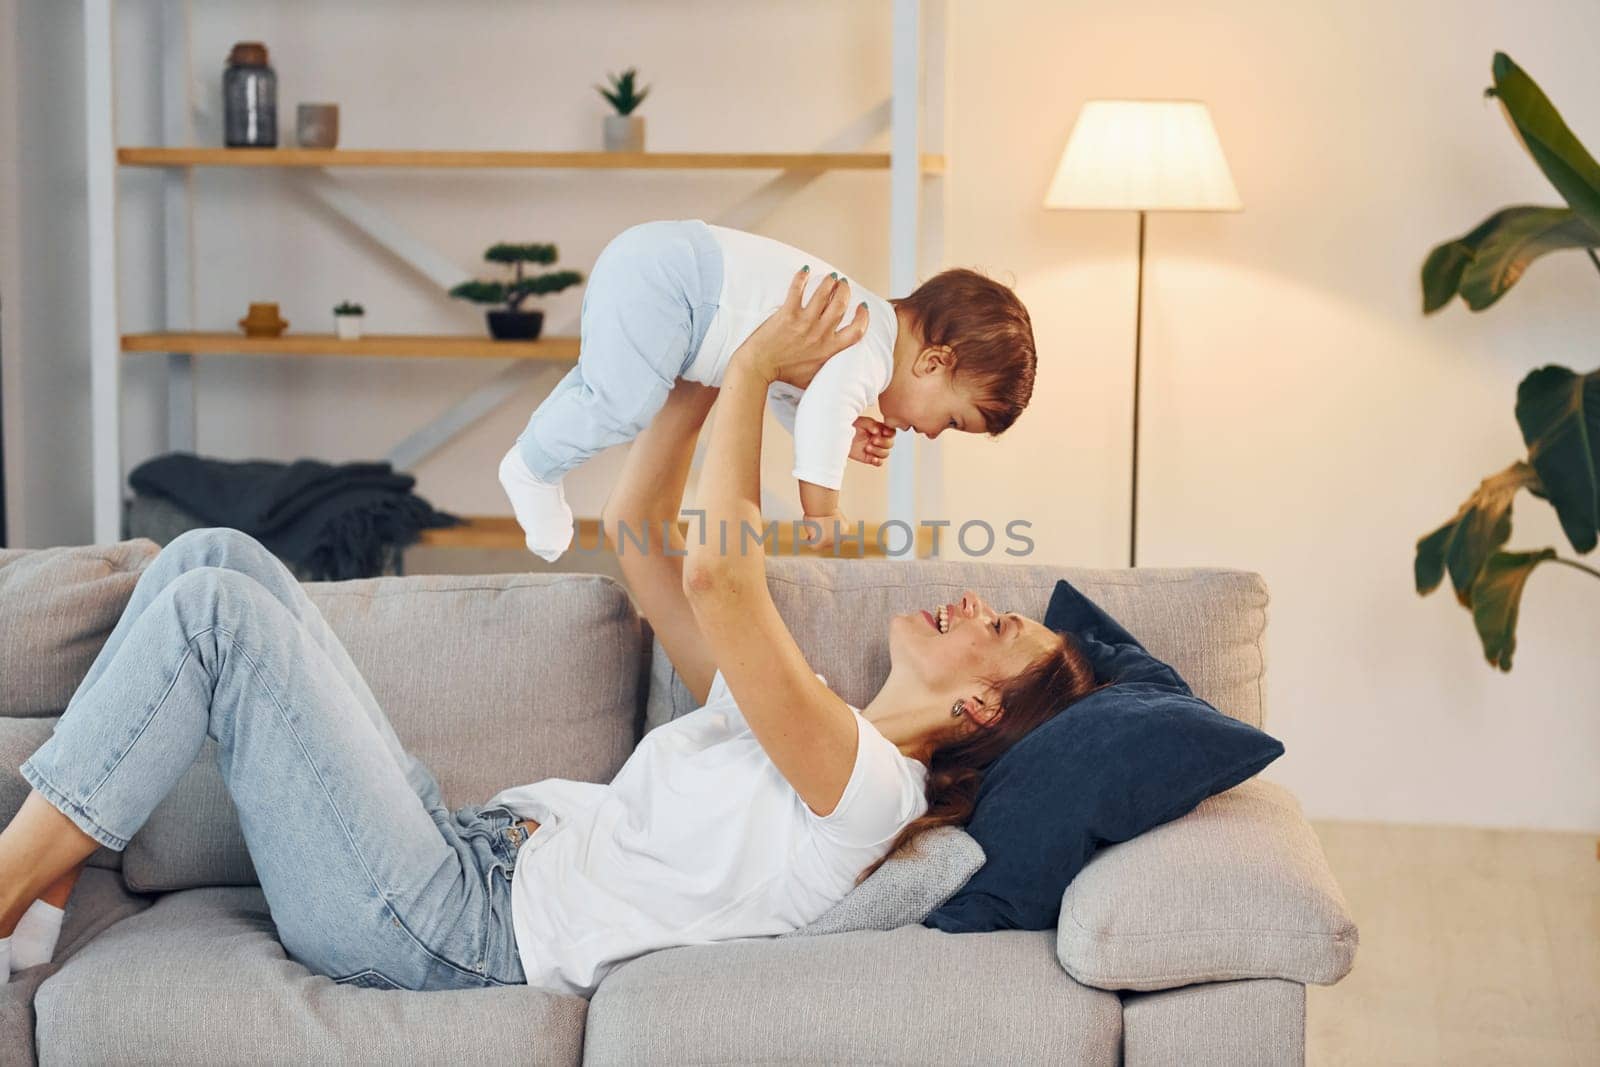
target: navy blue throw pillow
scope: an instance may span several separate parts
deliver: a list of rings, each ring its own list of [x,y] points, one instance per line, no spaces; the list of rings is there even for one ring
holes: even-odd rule
[[[1173,668],[1150,655],[1129,632],[1063,579],[1056,586],[1044,621],[1050,628],[1076,636],[1105,685],[1030,732],[991,767],[980,790],[968,832],[983,846],[988,861],[961,890],[924,922],[949,933],[1056,927],[1064,889],[1101,845],[1125,841],[1189,812],[1203,800],[1254,775],[1284,752],[1278,739],[1225,715],[1195,695]]]

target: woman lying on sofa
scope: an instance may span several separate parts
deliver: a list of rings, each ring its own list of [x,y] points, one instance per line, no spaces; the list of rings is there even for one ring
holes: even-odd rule
[[[881,691],[860,711],[844,703],[808,666],[768,595],[762,549],[740,526],[760,531],[759,466],[765,394],[775,380],[803,386],[827,359],[863,335],[865,306],[844,327],[846,288],[829,278],[805,304],[798,272],[785,305],[743,344],[725,377],[702,477],[706,532],[685,550],[676,522],[695,442],[716,391],[684,381],[633,448],[605,516],[635,597],[701,709],[649,732],[609,785],[553,779],[504,791],[485,804],[447,811],[432,773],[404,750],[350,658],[288,570],[249,536],[223,529],[191,531],[171,541],[144,571],[120,620],[49,738],[20,768],[33,790],[0,837],[0,978],[53,952],[50,908],[63,906],[83,862],[100,845],[122,850],[211,737],[279,937],[291,957],[342,983],[426,991],[527,983],[558,992],[589,994],[617,962],[666,946],[784,933],[818,918],[903,840],[930,826],[965,822],[983,770],[1016,740],[1089,688],[1093,672],[1071,642],[1034,621],[996,611],[975,596],[890,619],[891,672]],[[649,551],[634,550],[643,528],[652,527]]]

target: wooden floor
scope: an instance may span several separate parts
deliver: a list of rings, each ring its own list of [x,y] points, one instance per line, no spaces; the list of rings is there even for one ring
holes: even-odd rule
[[[1595,835],[1319,822],[1315,826],[1359,925],[1361,942],[1353,972],[1339,985],[1308,989],[1307,1061],[1313,1065],[1523,1065],[1600,1064],[1600,872]]]

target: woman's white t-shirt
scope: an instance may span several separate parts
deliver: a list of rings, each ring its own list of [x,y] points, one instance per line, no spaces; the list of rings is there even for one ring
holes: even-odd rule
[[[609,785],[552,779],[502,791],[483,806],[501,805],[542,825],[520,848],[513,876],[513,922],[521,962],[530,985],[588,997],[615,964],[656,949],[736,938],[777,935],[807,925],[846,895],[863,869],[886,853],[898,831],[925,811],[926,766],[904,755],[852,706],[859,739],[852,773],[836,808],[825,817],[811,811],[756,740],[719,671],[703,708],[649,731]]]

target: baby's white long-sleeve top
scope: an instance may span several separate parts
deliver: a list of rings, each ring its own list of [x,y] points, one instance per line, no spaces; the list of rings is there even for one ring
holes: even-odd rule
[[[891,381],[898,324],[892,304],[847,278],[852,308],[865,301],[870,312],[867,332],[861,341],[828,360],[804,391],[776,382],[769,391],[769,402],[776,416],[794,436],[795,479],[836,490],[841,486],[857,417],[873,406]],[[723,283],[718,307],[700,349],[682,376],[702,384],[719,385],[734,352],[785,300],[795,271],[809,263],[811,278],[822,279],[837,268],[781,241],[711,224],[710,229],[723,253]],[[818,284],[808,281],[805,299],[810,299]]]

